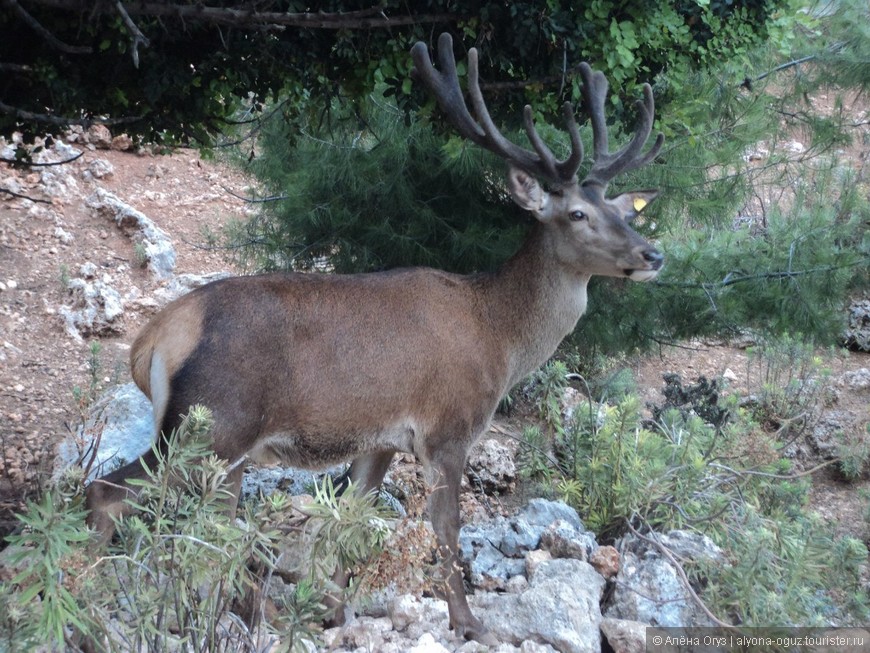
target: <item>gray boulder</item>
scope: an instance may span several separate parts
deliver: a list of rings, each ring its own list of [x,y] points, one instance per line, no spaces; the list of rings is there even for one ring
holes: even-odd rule
[[[640,622],[661,627],[688,627],[713,625],[693,600],[689,591],[678,574],[674,565],[654,545],[629,535],[621,542],[622,565],[617,575],[614,592],[604,613],[606,617]],[[665,535],[658,535],[659,541],[672,552],[678,561],[696,561],[704,559],[724,564],[724,554],[708,537],[684,531],[675,530]]]
[[[480,593],[470,598],[472,607],[499,640],[517,645],[527,641],[550,645],[558,651],[569,653],[599,653],[601,649],[600,623],[602,618],[599,605],[605,581],[587,562],[571,559],[558,559],[541,562],[530,576],[528,590],[517,594]]]
[[[112,193],[101,188],[97,188],[92,195],[87,198],[86,204],[100,214],[111,218],[122,231],[143,247],[148,269],[157,279],[166,279],[172,276],[175,267],[176,253],[168,235],[144,214],[125,203]]]
[[[55,466],[55,475],[81,460],[85,464],[91,459],[98,436],[99,441],[89,478],[93,479],[141,456],[151,445],[154,435],[153,417],[151,403],[135,384],[131,382],[113,388],[97,400],[91,407],[87,421],[77,432],[59,445]]]
[[[534,498],[528,506],[511,518],[498,517],[491,521],[463,526],[460,535],[460,557],[469,570],[472,585],[488,590],[502,590],[509,579],[523,572],[527,553],[541,547],[546,546],[556,558],[565,553],[567,557],[582,558],[597,546],[594,535],[586,531],[576,511],[563,503]]]

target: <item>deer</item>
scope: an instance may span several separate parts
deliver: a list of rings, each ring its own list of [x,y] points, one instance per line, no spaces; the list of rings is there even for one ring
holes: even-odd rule
[[[497,270],[464,276],[422,267],[346,275],[311,272],[287,272],[225,278],[200,287],[168,304],[141,329],[130,350],[131,377],[153,404],[158,443],[176,428],[191,404],[205,404],[213,414],[211,437],[214,453],[233,464],[227,480],[237,503],[244,460],[316,469],[350,461],[346,476],[363,493],[379,488],[396,452],[412,453],[422,465],[429,490],[427,508],[436,539],[438,578],[448,605],[450,626],[458,636],[494,645],[498,641],[469,608],[458,553],[460,485],[468,452],[489,426],[501,398],[549,358],[585,312],[589,279],[595,275],[650,281],[661,271],[665,257],[629,224],[659,193],[653,189],[605,196],[612,178],[650,163],[661,151],[662,135],[643,153],[653,127],[654,103],[651,86],[643,85],[634,135],[620,150],[610,153],[604,107],[609,84],[603,74],[581,63],[582,99],[591,120],[593,151],[592,167],[581,181],[576,175],[585,157],[579,128],[569,101],[562,108],[572,149],[559,161],[535,129],[531,106],[525,106],[523,119],[531,150],[507,140],[493,122],[480,90],[477,48],[467,51],[467,88],[475,118],[468,109],[458,77],[451,36],[445,32],[437,41],[438,70],[422,41],[411,48],[415,75],[434,97],[444,115],[461,136],[507,162],[507,189],[514,202],[531,214],[533,223],[520,249]],[[143,477],[143,468],[156,465],[154,450],[91,483],[86,490],[87,523],[106,542],[114,532],[114,519],[132,511],[125,500],[136,496],[131,480]]]

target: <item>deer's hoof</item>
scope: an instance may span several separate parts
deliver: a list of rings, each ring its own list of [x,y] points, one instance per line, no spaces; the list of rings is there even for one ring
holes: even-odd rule
[[[500,644],[499,640],[478,620],[474,618],[474,621],[466,625],[456,627],[456,631],[467,640],[473,640],[489,647],[495,647]]]

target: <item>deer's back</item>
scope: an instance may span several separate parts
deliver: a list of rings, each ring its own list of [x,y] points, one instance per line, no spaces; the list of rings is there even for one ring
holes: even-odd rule
[[[363,275],[277,274],[226,279],[204,286],[170,304],[143,329],[132,348],[133,377],[146,394],[154,394],[155,375],[165,374],[169,397],[165,414],[171,417],[197,402],[218,411],[215,422],[231,424],[233,433],[217,431],[217,448],[229,437],[222,455],[235,456],[238,441],[267,443],[263,457],[294,458],[294,463],[315,466],[358,455],[374,448],[418,449],[430,431],[468,423],[480,428],[505,390],[508,361],[487,323],[476,284],[468,278],[434,270],[414,269]]]

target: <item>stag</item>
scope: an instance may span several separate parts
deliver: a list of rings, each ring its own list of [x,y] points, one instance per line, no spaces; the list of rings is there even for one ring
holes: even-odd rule
[[[581,63],[584,104],[591,118],[594,151],[591,169],[581,182],[576,177],[584,156],[580,133],[569,103],[563,109],[572,151],[559,161],[534,128],[531,107],[525,106],[524,123],[533,152],[508,141],[493,123],[480,90],[477,49],[468,50],[468,92],[475,117],[469,112],[458,80],[451,36],[442,34],[437,44],[440,71],[433,66],[426,44],[419,42],[411,49],[416,77],[425,84],[460,135],[504,159],[508,163],[507,186],[513,200],[535,218],[522,248],[496,272],[462,276],[424,267],[351,275],[290,272],[223,279],[202,287],[169,304],[141,330],[131,349],[131,376],[152,402],[160,447],[192,404],[206,404],[214,415],[213,450],[233,465],[229,480],[237,501],[244,459],[317,469],[352,460],[346,476],[363,492],[379,487],[395,452],[411,452],[421,461],[429,488],[428,510],[436,537],[450,624],[460,636],[492,644],[496,640],[469,608],[458,562],[459,488],[468,451],[487,428],[500,399],[518,382],[549,358],[585,311],[589,278],[602,275],[648,282],[662,268],[663,256],[628,224],[658,193],[648,190],[605,197],[606,186],[616,176],[654,160],[663,142],[660,134],[650,149],[642,153],[653,126],[654,102],[648,84],[637,104],[638,124],[630,141],[614,154],[609,151],[604,108],[608,84],[603,74]],[[114,530],[113,518],[127,513],[137,488],[129,481],[143,477],[143,466],[155,466],[155,452],[151,452],[92,483],[87,490],[88,523],[107,540]]]

